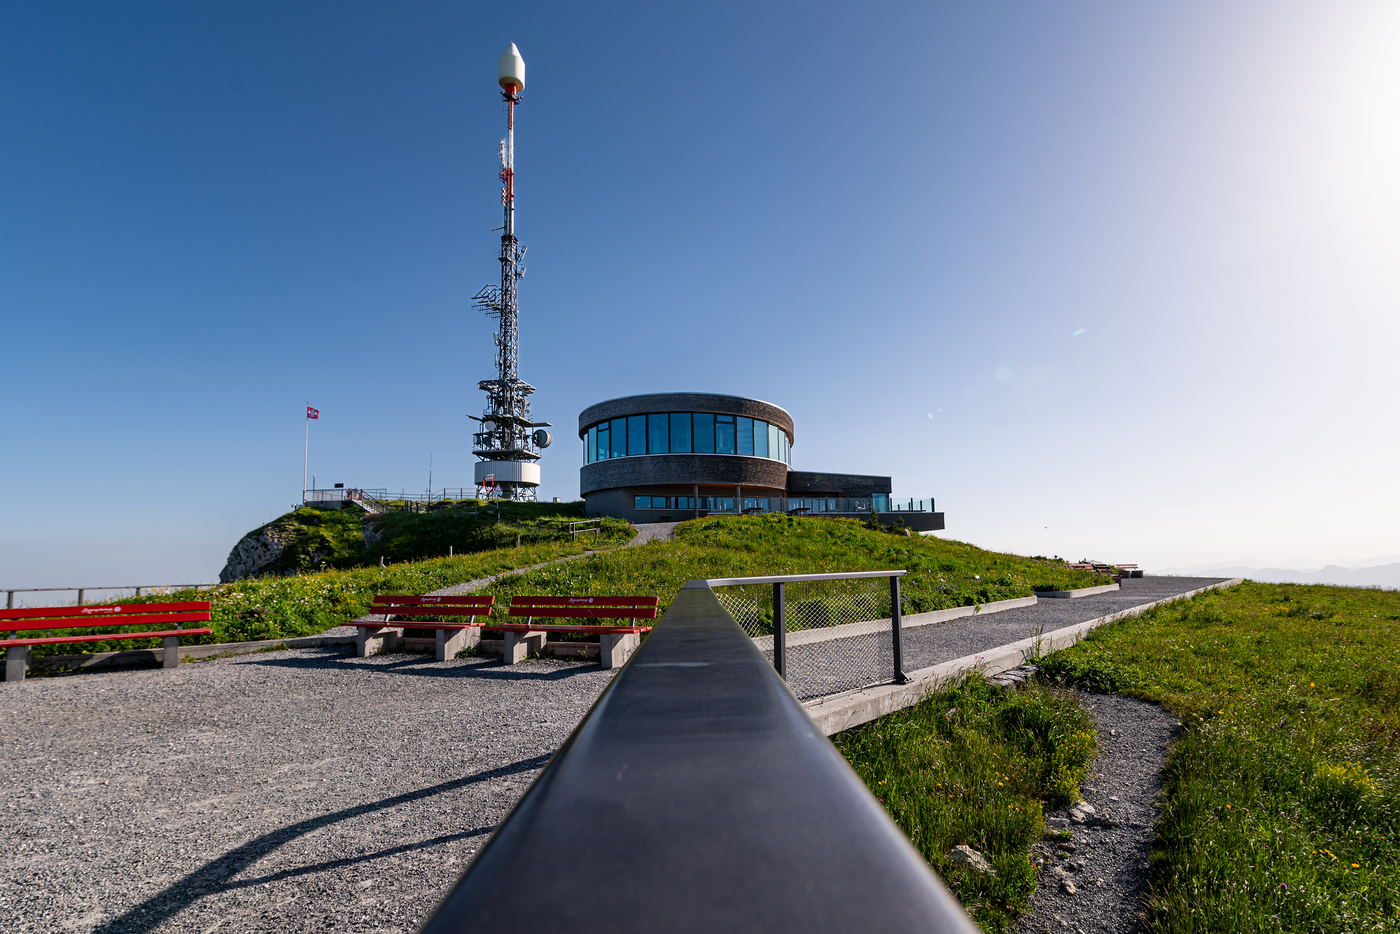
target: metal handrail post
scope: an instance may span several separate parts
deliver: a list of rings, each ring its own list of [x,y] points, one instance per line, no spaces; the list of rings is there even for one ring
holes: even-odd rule
[[[908,683],[909,679],[903,670],[902,657],[902,606],[900,582],[900,576],[891,576],[890,580],[892,652],[893,658],[894,682],[898,684]]]
[[[786,680],[785,661],[785,582],[778,581],[773,584],[774,627],[773,636],[773,661],[775,669],[780,677]]]

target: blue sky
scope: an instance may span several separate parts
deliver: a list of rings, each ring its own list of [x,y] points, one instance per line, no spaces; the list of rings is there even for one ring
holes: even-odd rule
[[[239,535],[289,507],[300,494],[304,404],[317,406],[310,465],[323,483],[424,489],[471,483],[467,414],[482,409],[476,381],[492,374],[491,322],[470,308],[470,296],[498,275],[496,149],[505,120],[494,84],[496,56],[514,40],[530,69],[517,134],[519,233],[529,252],[521,292],[522,376],[537,386],[533,411],[557,425],[542,495],[578,496],[577,412],[610,396],[665,390],[723,391],[769,399],[794,414],[796,468],[893,474],[897,494],[937,497],[951,536],[998,549],[1169,565],[1241,560],[1341,562],[1400,552],[1396,373],[1400,296],[1400,8],[1390,2],[1239,2],[1133,4],[465,3],[7,3],[0,16],[0,313],[4,367],[0,587],[213,579]]]

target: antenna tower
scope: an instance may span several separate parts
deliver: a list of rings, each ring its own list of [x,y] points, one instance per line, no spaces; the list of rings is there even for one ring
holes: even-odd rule
[[[513,42],[499,60],[501,94],[507,109],[507,137],[499,143],[501,193],[504,215],[499,260],[501,267],[500,285],[485,286],[474,298],[474,305],[500,323],[495,337],[497,376],[477,384],[487,395],[487,405],[481,417],[470,416],[481,424],[474,433],[475,479],[478,499],[494,496],[517,501],[534,501],[540,480],[539,449],[548,446],[551,440],[547,422],[533,422],[529,408],[529,398],[535,388],[519,378],[518,282],[525,272],[522,262],[527,248],[521,247],[515,235],[514,113],[524,86],[524,62]]]

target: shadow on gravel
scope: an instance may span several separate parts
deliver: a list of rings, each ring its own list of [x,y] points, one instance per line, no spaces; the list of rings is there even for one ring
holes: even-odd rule
[[[381,800],[306,819],[253,840],[196,870],[168,888],[94,929],[95,934],[150,931],[160,926],[200,897],[244,888],[286,878],[306,875],[404,852],[490,833],[494,827],[477,828],[413,844],[394,847],[373,853],[290,869],[255,878],[238,879],[234,877],[284,844],[317,830],[358,816],[417,801],[487,780],[542,768],[552,754],[542,754],[532,758]]]
[[[476,678],[503,681],[558,681],[580,674],[602,670],[595,663],[573,663],[566,667],[547,670],[533,670],[530,664],[506,665],[499,661],[475,660],[475,664],[449,666],[435,661],[431,656],[415,655],[393,656],[377,656],[373,659],[362,659],[342,654],[305,657],[289,657],[246,662],[251,664],[307,671],[358,669],[366,671],[425,677],[460,679]],[[376,660],[393,657],[393,661]]]

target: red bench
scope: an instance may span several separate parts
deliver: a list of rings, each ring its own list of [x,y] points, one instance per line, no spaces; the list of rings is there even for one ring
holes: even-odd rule
[[[0,632],[9,632],[9,639],[0,640],[0,648],[6,648],[5,681],[22,681],[32,656],[31,647],[37,645],[74,644],[145,638],[163,638],[163,668],[175,668],[179,663],[179,637],[211,634],[211,628],[183,628],[182,623],[210,621],[210,604],[207,600],[175,603],[154,603],[96,606],[50,607],[0,610]],[[77,629],[168,626],[175,623],[175,628],[138,632],[111,632],[18,638],[20,632],[43,633]]]
[[[490,629],[500,629],[504,635],[504,662],[509,665],[522,661],[529,652],[543,653],[546,638],[550,632],[599,634],[599,660],[603,669],[620,667],[640,644],[640,634],[654,627],[635,625],[638,619],[657,619],[660,599],[654,596],[514,596],[511,601],[508,615],[513,618],[526,618],[522,625],[502,625],[488,624]],[[533,623],[536,618],[585,618],[632,619],[632,625],[558,625]]]
[[[445,596],[409,596],[381,595],[374,598],[370,614],[347,624],[359,628],[356,644],[358,657],[367,657],[382,651],[391,651],[401,645],[405,629],[434,630],[436,634],[436,659],[441,662],[453,658],[463,650],[479,644],[481,623],[475,623],[475,617],[490,616],[496,597],[477,595]],[[467,617],[463,622],[422,621],[404,617]]]

